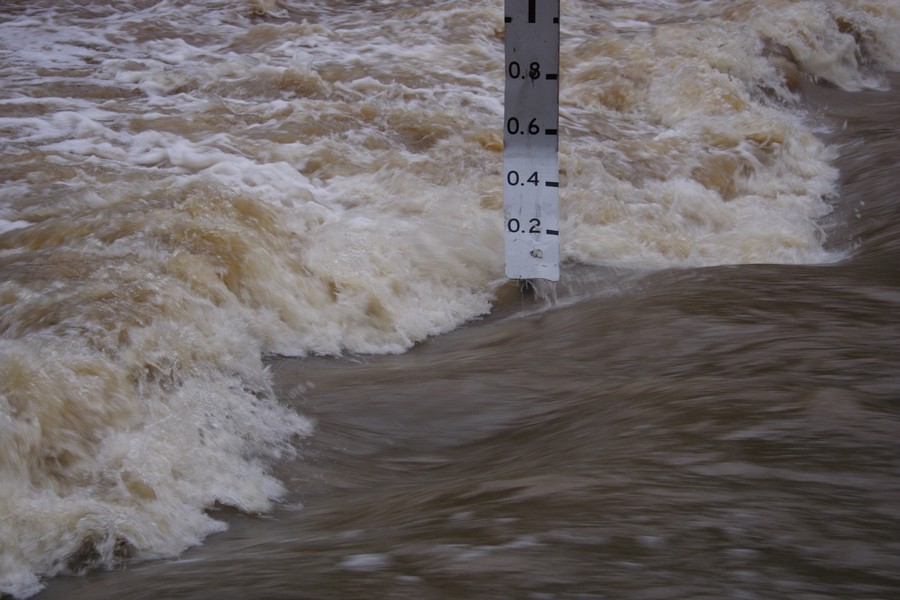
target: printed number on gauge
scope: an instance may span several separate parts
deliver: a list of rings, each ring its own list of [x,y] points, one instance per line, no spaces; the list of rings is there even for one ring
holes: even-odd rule
[[[515,117],[511,117],[507,123],[507,131],[511,134],[526,133],[524,129],[520,131],[520,125],[519,120]],[[537,118],[533,118],[529,123],[527,129],[527,133],[532,135],[538,134],[541,130],[536,122]]]
[[[507,183],[513,186],[520,185],[520,176],[518,172],[514,170],[510,170],[507,175]],[[526,182],[537,186],[539,182],[538,172],[536,171],[529,176],[525,182],[521,182],[521,185],[525,185]]]
[[[520,64],[516,61],[511,61],[508,67],[508,74],[513,79],[526,78],[522,73]],[[537,62],[531,62],[528,70],[527,77],[533,80],[540,78],[540,64]]]
[[[515,218],[508,219],[507,226],[508,230],[513,233],[525,233],[526,229],[520,229],[522,226],[519,220]],[[540,233],[540,219],[534,218],[527,222],[532,226],[526,231],[529,233]]]

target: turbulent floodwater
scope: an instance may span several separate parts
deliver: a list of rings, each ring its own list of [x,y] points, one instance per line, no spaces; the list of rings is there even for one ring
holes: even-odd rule
[[[0,595],[47,598],[351,598],[890,598],[900,593],[900,178],[896,168],[900,115],[900,9],[895,2],[600,2],[563,0],[560,131],[562,282],[535,299],[503,280],[502,223],[503,2],[313,2],[11,0],[0,12]]]

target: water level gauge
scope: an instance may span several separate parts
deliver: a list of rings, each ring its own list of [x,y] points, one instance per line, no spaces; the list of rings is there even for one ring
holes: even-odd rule
[[[559,34],[559,0],[505,0],[505,71],[504,158],[504,213],[506,277],[514,279],[544,279],[555,281],[559,280],[559,214],[558,120]]]

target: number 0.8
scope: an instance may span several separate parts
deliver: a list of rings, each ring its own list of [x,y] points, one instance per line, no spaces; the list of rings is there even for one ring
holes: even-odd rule
[[[508,75],[513,79],[525,78],[522,73],[520,64],[516,61],[509,62],[508,71]],[[540,77],[540,64],[537,62],[531,62],[529,66],[528,75],[529,79],[535,80]]]

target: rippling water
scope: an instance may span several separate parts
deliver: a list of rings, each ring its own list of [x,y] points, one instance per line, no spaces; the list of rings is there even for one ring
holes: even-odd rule
[[[890,2],[563,2],[560,141],[563,280],[535,299],[502,279],[502,2],[199,2],[4,2],[0,23],[0,594],[46,598],[157,597],[887,598],[900,593],[900,269],[900,177],[896,169],[900,106],[900,11]]]

